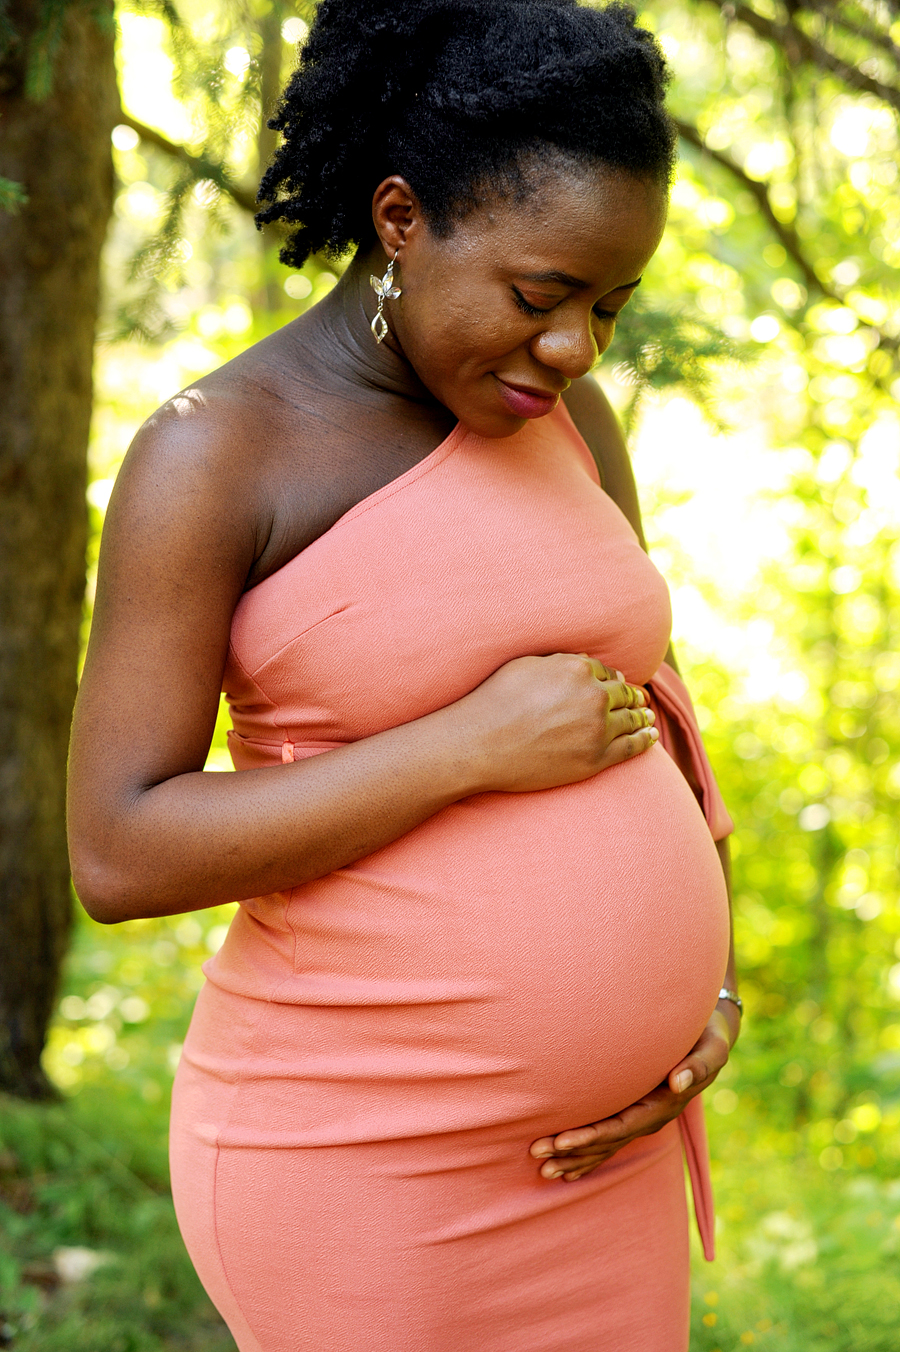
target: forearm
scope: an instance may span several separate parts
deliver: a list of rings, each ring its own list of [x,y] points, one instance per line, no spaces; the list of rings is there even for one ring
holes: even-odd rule
[[[453,707],[375,736],[289,765],[223,774],[193,772],[176,776],[134,795],[127,808],[106,811],[103,819],[75,780],[70,817],[75,888],[89,913],[103,923],[189,911],[294,887],[348,865],[399,838],[448,805],[484,788],[484,773]]]
[[[651,748],[656,733],[645,713],[643,692],[615,679],[593,659],[563,653],[512,659],[461,699],[418,720],[297,763],[224,775],[199,772],[208,743],[178,711],[141,727],[142,742],[128,735],[134,717],[111,709],[104,683],[94,677],[80,696],[74,725],[70,768],[70,844],[76,889],[90,915],[104,922],[169,914],[289,889],[337,870],[399,838],[451,803],[482,791],[528,792],[581,781]]]

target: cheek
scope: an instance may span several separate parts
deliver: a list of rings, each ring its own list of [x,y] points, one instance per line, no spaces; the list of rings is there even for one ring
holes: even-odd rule
[[[420,375],[426,378],[429,372],[440,372],[451,378],[455,373],[462,379],[478,377],[490,369],[494,361],[519,346],[521,339],[512,324],[504,323],[498,316],[497,306],[487,305],[477,291],[437,290],[418,298],[411,295],[404,312],[404,346],[407,355]]]
[[[615,336],[616,326],[613,324],[605,324],[603,325],[595,325],[593,329],[594,338],[597,348],[598,358],[604,354],[612,343]]]

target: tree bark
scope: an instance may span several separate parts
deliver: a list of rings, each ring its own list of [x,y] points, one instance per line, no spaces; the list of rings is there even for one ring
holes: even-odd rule
[[[35,1099],[54,1093],[39,1064],[71,924],[71,896],[64,816],[66,748],[76,681],[83,596],[87,524],[85,498],[87,448],[92,398],[92,354],[99,295],[99,263],[114,192],[110,137],[117,110],[112,2],[66,4],[49,71],[49,93],[35,97],[33,56],[41,44],[42,22],[55,11],[45,0],[13,0],[8,12],[16,37],[0,64],[0,175],[22,185],[29,199],[19,213],[0,216],[0,683],[0,1090]]]

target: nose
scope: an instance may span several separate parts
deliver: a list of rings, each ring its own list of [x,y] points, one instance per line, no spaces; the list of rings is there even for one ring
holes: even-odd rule
[[[576,379],[590,371],[598,360],[602,350],[598,344],[590,317],[585,320],[569,315],[564,322],[549,326],[536,335],[531,344],[532,355],[542,364],[555,370],[570,380]]]

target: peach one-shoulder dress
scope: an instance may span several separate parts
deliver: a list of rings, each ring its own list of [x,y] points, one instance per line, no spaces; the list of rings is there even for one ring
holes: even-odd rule
[[[206,974],[174,1085],[171,1143],[172,1188],[183,1236],[201,1279],[244,1352],[683,1352],[688,1338],[688,1237],[681,1140],[686,1144],[701,1227],[709,1244],[710,1205],[700,1104],[653,1136],[637,1140],[580,1182],[544,1181],[527,1150],[534,1139],[610,1115],[658,1085],[695,1042],[713,1010],[726,967],[729,933],[726,895],[713,837],[730,829],[679,680],[662,662],[671,631],[668,589],[602,487],[590,455],[563,405],[508,439],[483,440],[460,424],[430,456],[347,512],[324,535],[241,599],[234,616],[224,685],[234,718],[230,745],[236,770],[295,761],[421,717],[464,696],[508,660],[527,654],[586,651],[652,689],[663,727],[674,718],[691,739],[707,817],[661,741],[645,754],[580,783],[532,793],[487,793],[453,804],[385,848],[318,881],[243,902]]]

